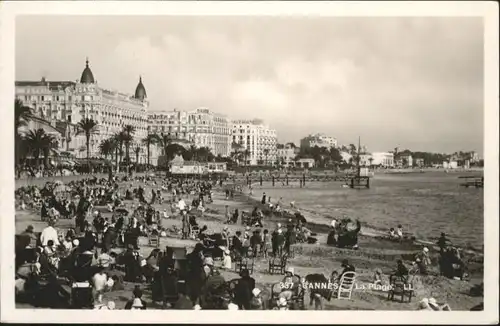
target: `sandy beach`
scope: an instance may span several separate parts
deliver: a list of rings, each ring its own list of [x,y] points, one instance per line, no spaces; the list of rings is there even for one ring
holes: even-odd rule
[[[468,282],[447,279],[439,276],[418,276],[415,282],[415,297],[410,304],[387,300],[387,292],[368,289],[375,269],[380,268],[387,277],[395,268],[395,260],[402,258],[407,262],[412,259],[412,255],[421,249],[420,245],[397,244],[375,238],[377,231],[363,228],[359,241],[360,249],[356,251],[326,246],[326,234],[330,220],[324,216],[304,211],[310,229],[318,234],[319,243],[315,245],[301,244],[295,246],[296,255],[289,263],[298,275],[304,276],[310,273],[323,273],[328,276],[333,270],[341,270],[340,264],[343,259],[348,259],[356,267],[357,277],[356,282],[357,286],[353,291],[352,300],[337,300],[333,299],[325,304],[325,310],[417,310],[418,301],[423,298],[432,296],[440,302],[448,302],[453,310],[467,310],[481,302],[484,298],[468,296],[468,291],[475,284],[482,282],[483,272],[482,262],[468,264],[472,279]],[[198,221],[199,225],[207,225],[209,232],[221,232],[225,220],[224,213],[225,205],[229,206],[232,212],[236,207],[241,211],[250,211],[254,206],[259,205],[261,191],[254,188],[254,197],[249,196],[246,192],[236,193],[234,199],[226,201],[222,189],[215,189],[213,203],[208,205],[208,209]],[[258,286],[268,291],[273,283],[281,281],[282,276],[268,274],[268,260],[262,258],[255,261],[254,277]],[[34,212],[16,212],[16,233],[21,232],[31,223],[39,232],[45,225]],[[130,295],[133,284],[126,284],[125,291],[106,293],[104,300],[114,300],[119,308],[123,308]],[[161,238],[161,248],[168,246],[180,246],[193,247],[196,242],[173,237]],[[163,220],[162,224],[165,228],[180,227],[182,221],[177,217]],[[278,222],[285,222],[279,218],[265,218],[263,229],[273,230]],[[148,247],[146,238],[140,238],[141,255],[148,256],[152,248]],[[60,220],[58,228],[68,228],[75,223],[71,220]],[[228,280],[239,277],[232,271],[224,271],[223,276]],[[232,233],[244,229],[242,225],[228,225]],[[149,300],[150,293],[147,288],[144,299]],[[438,253],[432,250],[433,261],[437,258]],[[157,208],[167,208],[168,204],[156,205]],[[151,187],[147,186],[145,194],[150,194]],[[98,208],[107,216],[111,215],[102,208]],[[306,308],[312,309],[306,299]],[[438,271],[435,264],[433,270]],[[272,190],[268,192],[272,197]],[[131,183],[121,184],[125,186]]]

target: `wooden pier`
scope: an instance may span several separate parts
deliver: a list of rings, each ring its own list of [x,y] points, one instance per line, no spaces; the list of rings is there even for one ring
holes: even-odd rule
[[[464,182],[460,184],[462,186],[467,188],[472,187],[479,188],[483,188],[484,186],[484,177],[472,176],[460,176],[459,179],[464,179]]]
[[[370,177],[368,176],[361,176],[360,157],[360,138],[358,138],[358,151],[356,159],[356,174],[350,177],[350,182],[349,187],[353,189],[357,189],[364,188],[369,189],[370,187]]]

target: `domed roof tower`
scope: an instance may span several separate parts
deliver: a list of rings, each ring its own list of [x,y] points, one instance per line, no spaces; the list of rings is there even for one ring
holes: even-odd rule
[[[138,85],[137,86],[135,92],[135,96],[134,96],[136,99],[143,100],[147,97],[145,88],[142,82],[142,77],[140,76]]]
[[[95,83],[94,77],[92,72],[89,67],[89,61],[87,57],[86,62],[86,66],[83,72],[82,73],[80,80],[80,83],[85,84],[91,84]]]

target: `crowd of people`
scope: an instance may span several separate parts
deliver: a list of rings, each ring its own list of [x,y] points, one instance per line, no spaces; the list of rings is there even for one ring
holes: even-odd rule
[[[287,266],[282,282],[293,286],[281,289],[275,294],[257,286],[252,276],[253,269],[243,265],[238,272],[239,278],[227,280],[222,276],[233,270],[234,265],[245,259],[292,256],[293,245],[300,242],[317,243],[316,235],[306,227],[306,220],[298,208],[293,215],[282,209],[282,198],[275,204],[264,194],[260,206],[256,206],[248,216],[236,209],[232,212],[225,206],[226,224],[220,232],[210,233],[206,225],[200,226],[196,216],[202,216],[213,199],[215,187],[224,192],[229,202],[241,190],[233,185],[224,187],[223,180],[202,180],[147,176],[135,177],[118,177],[104,178],[90,177],[65,184],[61,182],[47,182],[43,187],[31,186],[16,189],[16,205],[18,210],[32,210],[40,213],[40,219],[48,225],[38,233],[32,225],[16,237],[16,291],[18,301],[26,301],[33,305],[62,308],[117,309],[114,301],[103,302],[107,293],[124,289],[128,282],[137,283],[124,309],[146,309],[159,303],[165,308],[182,309],[215,309],[244,310],[275,309],[279,310],[296,309],[304,300],[304,291],[301,287],[302,277],[295,274],[293,267]],[[333,220],[328,238],[329,243],[343,248],[357,249],[357,236],[362,226],[357,220],[353,229],[351,219]],[[139,238],[168,237],[196,240],[197,244],[189,254],[185,248],[167,247],[163,250],[154,247],[148,256],[142,256]],[[414,258],[420,274],[424,274],[432,262],[426,247]],[[278,222],[274,229],[264,227],[269,211],[281,213],[285,226]],[[439,243],[443,245],[441,252],[443,266],[447,266],[446,259],[460,254],[448,248],[444,234]],[[412,272],[399,260],[396,269],[390,276],[407,280]],[[344,259],[341,272],[332,272],[329,279],[339,281],[346,272],[355,272],[354,266]],[[171,229],[162,226],[166,219],[177,219],[180,227]],[[65,219],[74,220],[74,227],[58,228],[59,223]],[[151,304],[143,300],[143,293],[146,288],[151,290]],[[376,269],[373,283],[382,283],[382,272]],[[228,225],[240,224],[243,230],[232,233]],[[453,260],[453,273],[457,272],[455,267],[460,264]],[[160,208],[166,201],[170,210]],[[442,267],[443,276],[451,272]],[[331,297],[331,293],[322,297]]]

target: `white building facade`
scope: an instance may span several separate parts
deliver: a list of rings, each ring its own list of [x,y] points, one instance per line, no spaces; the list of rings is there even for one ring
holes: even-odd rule
[[[277,161],[280,163],[278,164],[286,167],[290,166],[294,166],[295,160],[295,158],[299,151],[299,148],[297,148],[293,147],[288,144],[284,145],[278,146],[277,151]]]
[[[390,167],[394,167],[395,163],[394,162],[394,153],[386,152],[374,152],[371,154],[372,158],[372,165],[377,166]]]
[[[149,104],[146,98],[146,92],[141,77],[136,88],[135,95],[108,90],[100,87],[94,78],[87,59],[86,66],[80,79],[74,82],[70,81],[47,81],[43,78],[39,81],[16,81],[16,96],[24,105],[32,108],[35,115],[47,121],[53,125],[64,126],[66,130],[66,143],[63,149],[81,158],[86,157],[86,140],[84,134],[77,134],[76,124],[85,118],[94,119],[98,125],[92,133],[90,141],[90,151],[91,157],[100,157],[99,144],[104,140],[123,130],[123,126],[130,125],[134,127],[133,142],[130,147],[130,159],[135,162],[133,148],[138,146],[142,148],[139,157],[139,163],[146,163],[146,150],[141,141],[147,134],[147,112]]]
[[[213,112],[207,108],[197,108],[196,110],[190,111],[151,111],[148,115],[148,125],[149,133],[160,135],[165,134],[170,135],[172,139],[184,140],[199,148],[204,147],[209,148],[214,155],[225,157],[229,156],[231,149],[231,127],[230,120],[225,116],[221,114]]]
[[[252,120],[234,120],[232,123],[232,142],[239,143],[242,147],[242,151],[248,150],[249,152],[246,164],[251,165],[259,165],[257,164],[271,165],[275,164],[277,159],[277,134],[276,130],[272,129],[259,119]]]
[[[316,146],[320,147],[329,148],[333,147],[337,148],[338,142],[337,144],[337,139],[333,137],[318,133],[319,134],[312,134],[300,140],[300,147],[305,149],[306,148],[311,148]]]

